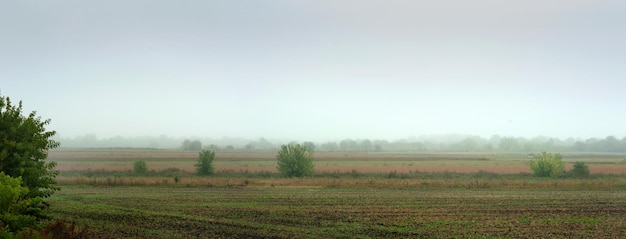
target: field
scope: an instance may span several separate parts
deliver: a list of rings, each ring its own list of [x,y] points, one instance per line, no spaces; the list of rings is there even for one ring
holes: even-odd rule
[[[95,187],[73,186],[66,187],[51,199],[53,216],[84,224],[95,238],[386,238],[390,237],[457,238],[618,238],[626,236],[626,191],[554,190],[480,190],[450,189],[440,190],[365,188],[272,187],[220,188],[192,187]]]
[[[198,153],[167,151],[57,151],[51,153],[50,159],[59,162],[61,190],[49,199],[50,211],[55,218],[77,223],[96,238],[405,238],[622,238],[626,236],[626,168],[620,163],[624,155],[571,155],[565,162],[585,161],[594,175],[588,178],[536,178],[529,174],[526,155],[502,154],[497,155],[437,153],[426,154],[394,153],[383,154],[337,153],[316,154],[316,176],[296,180],[276,176],[274,153],[223,153],[214,161],[218,174],[207,178],[193,177],[193,166]],[[145,175],[132,174],[132,162],[145,159],[151,172]],[[181,178],[175,182],[173,174]]]
[[[505,174],[530,172],[528,165],[529,156],[522,154],[455,153],[370,153],[348,152],[321,152],[315,154],[315,164],[317,172],[345,172],[356,171],[366,173],[386,173],[394,171],[401,173],[405,173],[417,171],[424,172],[448,172],[469,173],[483,171]],[[57,169],[64,171],[83,171],[88,170],[119,171],[132,170],[133,161],[144,160],[148,163],[149,169],[158,171],[170,168],[177,168],[183,171],[192,172],[198,156],[197,152],[165,151],[120,151],[104,150],[102,151],[54,151],[50,153],[49,159],[58,163]],[[217,170],[221,171],[276,172],[275,152],[218,152],[214,163]],[[589,164],[591,173],[614,174],[626,174],[626,164],[616,164],[626,157],[622,155],[603,155],[567,154],[563,157],[565,162],[583,161]]]

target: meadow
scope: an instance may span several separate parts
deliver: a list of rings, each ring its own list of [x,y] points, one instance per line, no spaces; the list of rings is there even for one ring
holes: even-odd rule
[[[174,151],[103,150],[99,151],[52,151],[49,158],[57,162],[62,174],[57,178],[63,189],[50,198],[50,211],[54,218],[75,223],[89,232],[93,238],[394,238],[620,238],[626,237],[626,190],[625,165],[620,163],[626,156],[605,154],[576,154],[563,157],[569,166],[577,160],[588,163],[592,175],[587,178],[537,178],[528,173],[528,155],[515,154],[443,153],[315,153],[316,175],[306,178],[281,178],[275,172],[275,154],[268,152],[229,152],[216,154],[215,166],[218,173],[210,177],[197,177],[193,173],[197,153]],[[151,173],[139,174],[132,173],[132,164],[138,160],[145,160]]]

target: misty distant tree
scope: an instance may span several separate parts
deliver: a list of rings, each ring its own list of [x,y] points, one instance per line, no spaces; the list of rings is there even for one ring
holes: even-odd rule
[[[290,144],[286,145],[282,145],[280,150],[277,155],[277,168],[281,175],[288,177],[300,177],[309,176],[313,174],[314,167],[313,164],[313,153],[307,148],[298,144],[293,145]]]
[[[210,145],[204,147],[204,149],[215,151],[219,150],[219,146],[218,146],[214,144],[210,144]]]
[[[316,147],[315,143],[308,141],[304,141],[302,145],[306,148],[313,152],[314,150],[315,152]]]
[[[328,152],[336,151],[338,148],[338,146],[336,142],[328,142],[320,145],[320,149],[324,151],[330,151]]]
[[[256,149],[269,149],[273,148],[273,145],[270,141],[263,137],[261,137],[256,143]]]
[[[468,137],[468,138],[463,139],[459,144],[461,150],[466,152],[473,151],[477,148],[478,144],[474,139]]]
[[[360,146],[361,150],[365,151],[369,151],[372,150],[373,146],[371,141],[368,139],[363,140],[360,144]]]
[[[182,142],[181,149],[186,151],[190,150],[191,146],[191,141],[192,140],[186,139]]]
[[[519,140],[513,137],[502,137],[501,139],[498,147],[500,151],[505,151],[510,152],[519,151],[520,149],[520,145]]]
[[[187,139],[183,141],[182,145],[182,149],[186,151],[198,151],[202,150],[202,143],[198,140],[194,140],[192,141],[188,139]]]
[[[359,144],[355,140],[349,139],[345,139],[339,142],[339,148],[344,151],[348,151],[357,150]]]
[[[190,149],[192,151],[198,151],[202,150],[202,145],[201,141],[197,140],[195,140],[191,142]]]
[[[251,151],[255,149],[255,143],[253,142],[251,142],[247,144],[244,146],[245,151],[246,150]]]
[[[212,175],[214,172],[214,168],[213,163],[215,156],[215,151],[209,150],[203,150],[199,153],[199,157],[197,163],[198,164],[195,164],[196,169],[196,173],[200,176],[205,176]]]

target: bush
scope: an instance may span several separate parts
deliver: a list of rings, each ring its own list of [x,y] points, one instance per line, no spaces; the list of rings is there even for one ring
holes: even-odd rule
[[[312,152],[306,147],[304,147],[299,144],[293,145],[282,145],[280,150],[277,155],[277,169],[283,176],[288,177],[298,177],[309,176],[313,174],[313,168],[314,168],[312,160],[313,159]]]
[[[590,173],[588,166],[583,162],[575,162],[572,169],[569,173],[571,176],[576,177],[587,177],[591,174]]]
[[[145,161],[136,161],[134,164],[134,172],[139,174],[143,174],[147,172],[148,170],[147,165]]]
[[[539,155],[535,155],[533,160],[530,161],[530,166],[531,170],[535,176],[544,177],[555,177],[561,175],[564,171],[565,165],[562,160],[562,155],[557,153],[553,155],[554,154],[543,152]]]
[[[8,232],[18,232],[24,228],[33,227],[38,227],[37,218],[42,212],[41,208],[39,207],[43,201],[41,197],[29,198],[24,197],[28,194],[28,188],[23,186],[21,178],[14,178],[7,176],[4,172],[0,172],[0,224],[8,230]]]
[[[214,172],[214,168],[212,163],[214,159],[215,155],[215,151],[209,150],[202,150],[199,154],[198,162],[199,163],[195,164],[197,174],[200,176],[205,176],[212,175]]]

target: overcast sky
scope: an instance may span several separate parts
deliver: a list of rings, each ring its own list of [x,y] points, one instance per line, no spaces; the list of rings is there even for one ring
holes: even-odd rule
[[[99,137],[161,135],[174,136],[272,138],[300,140],[329,140],[349,138],[394,139],[423,135],[457,133],[479,135],[574,137],[626,137],[626,1],[556,0],[526,1],[489,0],[395,1],[340,0],[144,1],[113,0],[79,1],[1,1],[0,6],[0,94],[23,101],[26,112],[36,110],[41,117],[53,119],[49,129],[57,130],[62,138],[94,133]]]

